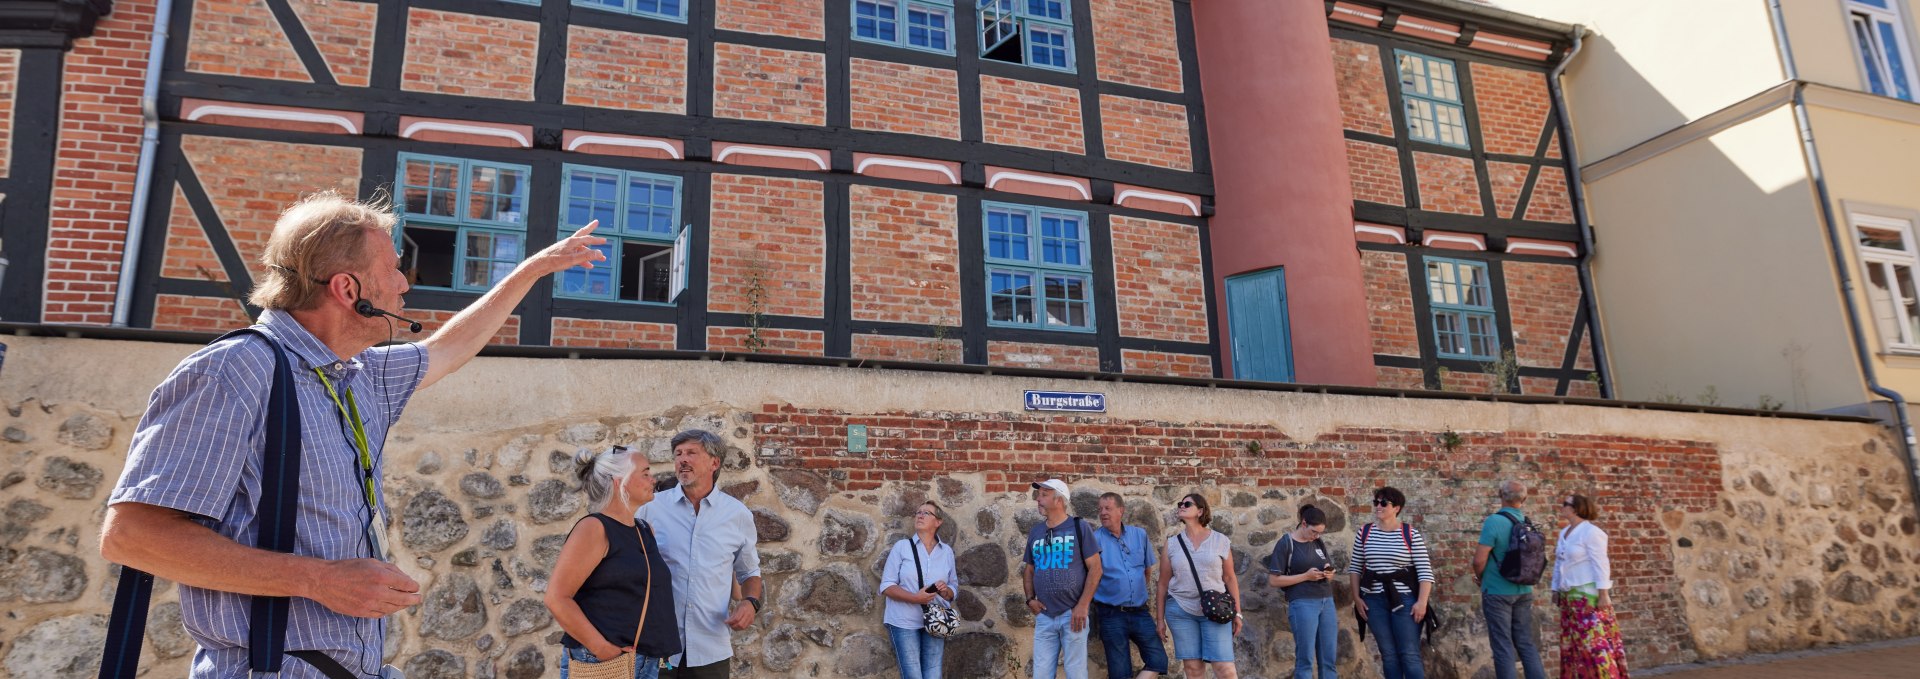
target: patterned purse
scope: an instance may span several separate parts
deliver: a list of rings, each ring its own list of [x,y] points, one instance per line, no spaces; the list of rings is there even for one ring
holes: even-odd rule
[[[931,636],[942,639],[950,637],[957,627],[958,617],[954,608],[936,596],[931,604],[922,605],[924,630]],[[925,591],[924,573],[918,551],[918,546],[909,538],[909,549],[914,557],[919,586]]]

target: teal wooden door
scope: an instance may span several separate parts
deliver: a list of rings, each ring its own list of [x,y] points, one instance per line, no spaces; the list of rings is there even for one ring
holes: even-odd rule
[[[1226,278],[1226,289],[1234,379],[1286,382],[1294,381],[1287,311],[1284,268],[1275,268]]]

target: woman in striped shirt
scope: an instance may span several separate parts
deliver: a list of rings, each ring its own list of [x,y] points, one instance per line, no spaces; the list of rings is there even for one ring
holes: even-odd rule
[[[1355,612],[1376,638],[1382,660],[1382,673],[1386,679],[1425,679],[1420,653],[1421,622],[1426,618],[1429,597],[1434,580],[1423,533],[1400,521],[1400,514],[1406,503],[1405,494],[1391,486],[1374,490],[1372,498],[1374,523],[1361,527],[1347,570],[1360,601]]]

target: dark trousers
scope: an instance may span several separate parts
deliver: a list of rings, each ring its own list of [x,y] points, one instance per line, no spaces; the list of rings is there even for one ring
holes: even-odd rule
[[[1514,667],[1517,660],[1523,668],[1525,679],[1545,679],[1546,675],[1535,640],[1536,629],[1533,618],[1533,602],[1531,594],[1513,595],[1483,594],[1482,610],[1486,620],[1496,679],[1516,679]]]
[[[1167,655],[1151,614],[1144,606],[1125,609],[1095,602],[1093,608],[1095,628],[1104,649],[1109,679],[1131,679],[1135,674],[1132,668],[1130,644],[1138,644],[1144,669],[1164,675],[1168,670]]]
[[[730,659],[711,664],[697,667],[679,667],[661,672],[661,679],[730,679]]]

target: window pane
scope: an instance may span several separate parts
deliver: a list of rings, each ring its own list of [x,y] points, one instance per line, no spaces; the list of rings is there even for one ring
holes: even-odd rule
[[[1907,252],[1904,234],[1899,229],[1873,225],[1857,225],[1857,231],[1858,241],[1861,246]]]
[[[1875,22],[1879,30],[1881,47],[1885,56],[1888,72],[1888,79],[1893,87],[1894,96],[1904,100],[1913,100],[1913,94],[1909,83],[1905,58],[1897,32],[1898,28],[1895,24],[1884,21]]]
[[[1916,296],[1914,277],[1912,266],[1891,264],[1887,266],[1894,271],[1901,299],[1900,308],[1905,336],[1902,341],[1906,343],[1915,343],[1920,336],[1920,296]]]
[[[1415,55],[1407,54],[1401,54],[1399,58],[1399,71],[1403,91],[1421,95],[1429,95],[1424,65],[1424,61]]]
[[[1871,20],[1864,16],[1856,14],[1851,17],[1851,22],[1860,54],[1860,58],[1866,77],[1868,88],[1871,93],[1885,95],[1889,93],[1884,75],[1881,71],[1880,65],[1881,61],[1870,26]]]
[[[459,166],[455,164],[408,159],[403,170],[403,209],[407,214],[453,217],[457,214],[455,206],[457,199]]]
[[[1067,35],[1063,30],[1030,26],[1028,33],[1030,51],[1029,60],[1030,64],[1065,69],[1068,65],[1067,48]]]
[[[1866,288],[1875,321],[1884,342],[1891,343],[1910,343],[1915,335],[1907,334],[1906,323],[1902,321],[1893,289],[1894,279],[1890,271],[1892,265],[1882,262],[1868,262],[1866,266],[1868,284]]]

